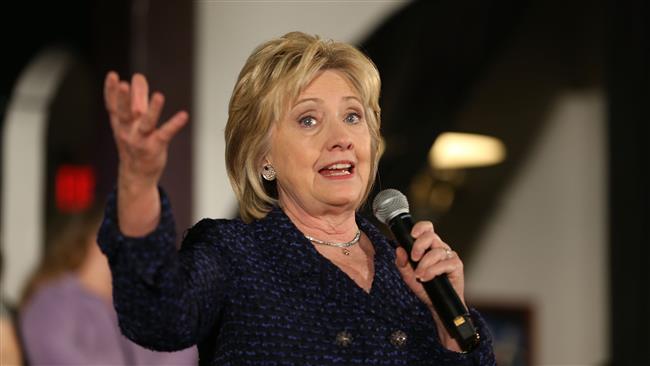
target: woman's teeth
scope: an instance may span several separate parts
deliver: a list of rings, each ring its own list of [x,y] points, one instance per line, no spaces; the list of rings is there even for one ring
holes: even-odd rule
[[[337,176],[350,175],[351,173],[352,164],[346,163],[336,163],[321,169],[321,173],[327,176]]]

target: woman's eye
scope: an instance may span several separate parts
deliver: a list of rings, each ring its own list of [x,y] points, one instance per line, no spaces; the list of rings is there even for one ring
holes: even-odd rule
[[[354,124],[358,123],[361,119],[361,117],[356,113],[349,113],[345,118],[345,122],[350,124]]]
[[[299,119],[300,126],[301,125],[305,127],[312,127],[316,125],[317,123],[316,119],[314,117],[310,116],[306,116]]]

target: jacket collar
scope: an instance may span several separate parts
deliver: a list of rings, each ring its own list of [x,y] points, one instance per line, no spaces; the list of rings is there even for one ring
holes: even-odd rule
[[[369,221],[358,214],[356,216],[357,225],[369,238],[375,249],[374,267],[375,272],[370,293],[366,293],[346,274],[318,252],[280,208],[276,206],[264,218],[253,223],[256,239],[259,240],[267,258],[272,259],[281,274],[288,277],[298,288],[306,293],[317,289],[330,299],[340,303],[354,302],[354,306],[363,308],[373,314],[399,322],[399,308],[412,307],[412,301],[394,301],[404,298],[404,291],[409,292],[394,264],[394,242],[389,240]]]
[[[325,269],[334,265],[321,255],[304,235],[293,223],[280,207],[274,206],[266,217],[254,223],[257,239],[263,242],[268,255],[275,257],[278,264],[283,266],[288,274],[301,276],[305,275],[309,276],[320,273]],[[387,259],[394,261],[394,243],[389,241],[372,223],[357,213],[356,220],[360,230],[368,236],[375,249],[375,262],[385,263]]]

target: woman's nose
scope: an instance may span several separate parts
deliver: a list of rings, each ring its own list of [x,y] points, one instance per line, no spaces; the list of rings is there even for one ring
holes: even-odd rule
[[[348,126],[342,121],[338,120],[333,120],[328,123],[328,142],[327,140],[328,149],[333,150],[337,149],[344,150],[348,150],[353,148],[353,141],[351,133]]]

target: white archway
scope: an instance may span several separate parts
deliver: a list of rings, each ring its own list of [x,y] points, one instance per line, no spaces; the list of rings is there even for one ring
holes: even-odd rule
[[[14,302],[18,300],[26,280],[37,264],[43,247],[44,232],[46,148],[46,138],[49,107],[67,71],[72,64],[73,58],[68,51],[58,48],[51,48],[43,51],[28,65],[19,77],[7,107],[3,126],[2,147],[2,227],[1,242],[4,259],[4,269],[2,289],[8,300]]]

